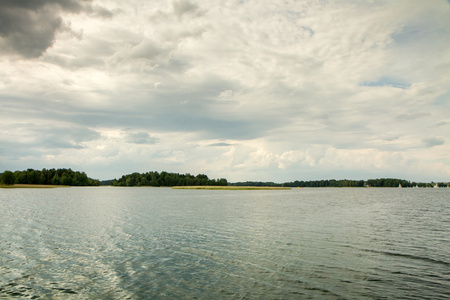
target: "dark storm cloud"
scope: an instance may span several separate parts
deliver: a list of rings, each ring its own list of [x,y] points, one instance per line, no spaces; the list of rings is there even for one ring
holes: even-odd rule
[[[64,22],[61,16],[61,12],[76,13],[84,12],[97,14],[101,16],[108,16],[108,11],[100,7],[92,7],[88,1],[66,0],[1,0],[0,5],[0,54],[16,54],[25,58],[35,58],[41,56],[47,49],[53,45],[57,31],[67,30],[68,26]]]
[[[1,52],[14,53],[27,58],[33,58],[41,56],[48,47],[52,45],[57,30],[61,28],[63,22],[61,18],[53,15],[53,11],[41,11],[37,14],[30,10],[19,8],[0,8],[0,22]]]

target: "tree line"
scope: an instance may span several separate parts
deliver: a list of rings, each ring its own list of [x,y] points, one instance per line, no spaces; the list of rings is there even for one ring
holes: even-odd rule
[[[153,171],[155,172],[139,173],[135,172],[135,173],[124,175],[119,179],[115,179],[112,183],[113,186],[152,186],[156,187],[165,186],[227,186],[228,184],[227,180],[223,178],[219,179],[209,179],[207,175],[201,174],[194,176],[188,173],[187,174],[169,173],[164,171],[160,173]]]
[[[389,187],[432,187],[436,186],[443,187],[447,187],[450,183],[438,182],[424,183],[392,178],[385,178],[362,180],[337,180],[333,179],[327,180],[297,181],[281,183],[252,181],[229,183],[225,178],[215,179],[209,179],[207,175],[201,174],[194,176],[188,173],[184,174],[161,172],[134,173],[122,176],[120,179],[101,181],[89,178],[84,172],[74,171],[70,169],[44,169],[40,170],[29,169],[22,171],[4,171],[0,176],[0,182],[7,185],[18,184],[34,184],[55,185],[78,186],[96,186],[100,185],[125,186],[152,186],[156,187],[163,186],[256,186],[283,187]]]
[[[348,179],[340,180],[331,179],[329,180],[296,181],[283,183],[265,182],[249,181],[243,182],[229,183],[229,185],[238,186],[263,186],[286,187],[366,187],[413,187],[434,187],[436,184],[440,187],[445,187],[449,184],[444,182],[434,183],[435,182],[427,183],[413,182],[401,179],[387,178],[378,178],[380,179],[358,180],[346,180]]]
[[[333,179],[329,180],[324,180],[302,181],[297,180],[292,182],[279,183],[269,182],[260,182],[250,181],[242,182],[230,183],[230,185],[239,186],[262,186],[285,187],[364,187],[365,183],[364,180],[336,180]]]
[[[437,183],[433,182],[429,183],[417,182],[391,178],[382,178],[378,179],[370,179],[366,181],[366,185],[370,187],[397,187],[401,186],[402,187],[433,187],[437,184],[440,187],[445,187],[449,184],[447,183],[441,182]]]
[[[287,182],[283,184],[282,185],[282,186],[289,187],[364,187],[365,182],[363,181],[365,180],[346,180],[348,179],[340,180],[336,180],[332,179],[330,180],[321,180],[305,181],[301,181]]]
[[[100,181],[88,177],[85,172],[74,171],[70,169],[45,169],[40,170],[29,169],[22,171],[17,171],[13,172],[9,171],[4,171],[0,177],[2,183],[7,185],[18,184],[30,184],[53,185],[78,186],[96,186],[100,185]]]

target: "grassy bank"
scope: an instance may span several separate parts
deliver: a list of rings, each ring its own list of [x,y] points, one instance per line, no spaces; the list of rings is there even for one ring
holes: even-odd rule
[[[55,188],[68,187],[70,186],[56,185],[48,185],[30,184],[20,184],[8,185],[0,184],[0,188]]]
[[[254,186],[176,186],[172,188],[175,189],[184,189],[205,190],[289,190],[292,188],[288,187],[274,187]]]

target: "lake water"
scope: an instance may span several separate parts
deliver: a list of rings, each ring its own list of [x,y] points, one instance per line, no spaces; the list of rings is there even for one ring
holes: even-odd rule
[[[448,299],[450,295],[450,189],[387,189],[367,188],[339,189],[327,188],[268,191],[234,191],[174,190],[167,188],[74,187],[53,189],[0,189],[0,298],[109,299],[157,299],[161,298],[204,299]]]

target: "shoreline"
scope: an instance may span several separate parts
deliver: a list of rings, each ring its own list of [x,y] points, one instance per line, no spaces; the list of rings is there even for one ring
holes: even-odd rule
[[[32,184],[20,184],[8,185],[0,184],[0,188],[5,188],[7,189],[12,188],[10,189],[19,188],[67,188],[71,186],[57,185],[50,185]]]

